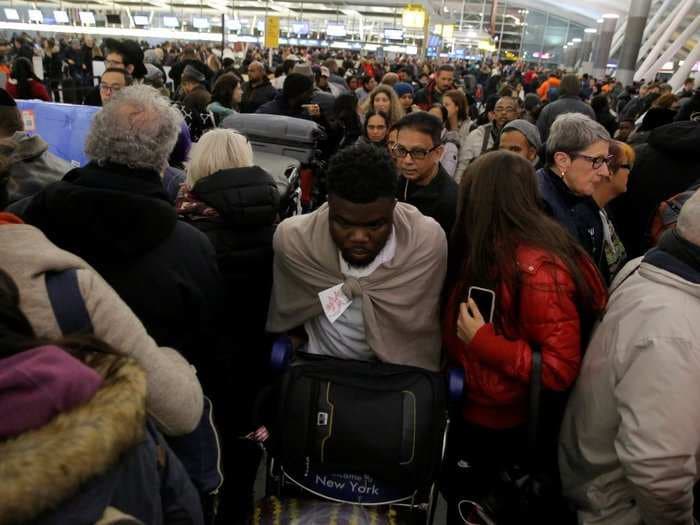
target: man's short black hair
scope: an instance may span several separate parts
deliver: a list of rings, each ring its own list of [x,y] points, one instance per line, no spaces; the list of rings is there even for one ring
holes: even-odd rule
[[[411,113],[401,118],[393,127],[399,132],[403,129],[411,129],[430,136],[432,140],[433,146],[437,146],[441,144],[442,140],[441,135],[442,135],[443,125],[437,117],[427,112],[420,111]]]
[[[446,71],[454,73],[455,71],[455,69],[453,65],[448,64],[444,64],[440,66],[437,71],[438,74],[443,71]]]
[[[395,198],[397,186],[397,176],[394,163],[385,149],[366,144],[357,144],[343,149],[332,157],[329,164],[327,177],[328,193],[354,203],[363,204],[374,202],[381,198]]]

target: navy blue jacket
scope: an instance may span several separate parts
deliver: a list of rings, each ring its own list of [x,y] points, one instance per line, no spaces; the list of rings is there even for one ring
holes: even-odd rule
[[[578,196],[571,192],[561,178],[547,168],[542,168],[536,173],[545,211],[568,231],[581,245],[590,256],[603,275],[608,276],[608,270],[603,247],[603,226],[599,208],[592,197]]]

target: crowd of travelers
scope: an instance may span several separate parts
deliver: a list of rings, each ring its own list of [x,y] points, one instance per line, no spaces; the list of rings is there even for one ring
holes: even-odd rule
[[[692,326],[700,317],[700,93],[690,78],[678,94],[661,81],[632,86],[526,63],[422,61],[405,55],[392,60],[290,47],[267,54],[251,47],[238,58],[193,45],[164,44],[152,49],[130,40],[44,41],[32,48],[26,36],[15,38],[6,55],[7,85],[0,96],[0,340],[0,523],[246,523],[254,509],[254,487],[266,432],[253,415],[256,397],[272,381],[267,363],[274,338],[285,333],[299,350],[344,359],[379,361],[440,371],[451,365],[463,370],[466,390],[460,418],[452,422],[441,490],[448,503],[448,523],[465,523],[462,501],[474,502],[474,509],[492,509],[503,472],[513,465],[536,462],[548,479],[549,524],[691,524],[700,518],[700,331]],[[222,122],[237,112],[312,120],[326,131],[323,201],[311,212],[286,218],[276,179],[258,165],[249,139]],[[99,106],[85,142],[86,165],[77,168],[53,154],[41,136],[27,132],[15,99],[65,100],[67,78],[78,103]],[[535,352],[541,356],[541,384],[546,397],[536,458],[528,448],[529,393]],[[201,474],[211,452],[202,443],[212,420],[220,434],[223,476],[214,482]],[[468,293],[475,286],[493,293],[494,311],[482,311]],[[499,509],[497,524],[524,523],[518,509]],[[32,58],[43,53],[44,80],[32,73]],[[93,86],[92,60],[104,59],[105,71]],[[338,299],[330,311],[322,298],[331,290]]]

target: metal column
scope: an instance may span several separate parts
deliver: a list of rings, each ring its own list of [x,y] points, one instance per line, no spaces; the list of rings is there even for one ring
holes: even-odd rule
[[[630,3],[630,11],[628,15],[626,29],[623,46],[620,55],[618,69],[615,78],[625,86],[631,85],[636,69],[637,58],[648,16],[651,4],[651,0],[637,0]]]
[[[605,76],[609,55],[610,48],[618,20],[618,15],[609,14],[603,16],[603,22],[600,31],[597,49],[593,64],[593,77],[601,79]]]
[[[581,72],[590,74],[592,72],[591,55],[594,42],[596,38],[597,30],[594,28],[586,28],[584,31],[584,37],[581,46],[581,51],[579,57],[579,62],[577,65],[577,69],[581,68]]]
[[[700,42],[698,42],[685,59],[683,64],[676,72],[668,83],[676,91],[681,88],[684,82],[689,76],[693,66],[696,62],[700,61]],[[696,86],[697,84],[697,78],[696,80]]]
[[[675,15],[666,29],[655,43],[642,63],[637,69],[637,72],[634,76],[634,80],[638,81],[643,78],[640,73],[648,70],[662,52],[666,44],[683,21],[684,18],[695,4],[697,0],[684,0]]]
[[[674,39],[671,44],[661,56],[645,71],[639,70],[639,77],[644,78],[653,79],[666,62],[674,58],[677,53],[685,44],[700,28],[700,15],[699,17],[695,17],[688,27],[683,32],[680,36]]]
[[[657,42],[684,6],[687,2],[687,0],[681,0],[672,10],[660,23],[656,29],[649,35],[645,35],[643,44],[640,49],[638,57],[638,62],[642,60]]]
[[[620,48],[624,39],[627,27],[628,18],[626,16],[620,24],[615,33],[613,38],[610,52],[610,56],[613,56]]]

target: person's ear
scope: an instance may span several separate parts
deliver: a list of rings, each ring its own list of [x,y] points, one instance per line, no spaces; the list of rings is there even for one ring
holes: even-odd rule
[[[441,158],[444,152],[444,145],[440,145],[430,153],[435,156],[433,158],[437,157],[438,162]]]
[[[535,148],[531,147],[529,147],[527,156],[528,160],[533,161],[534,161],[537,156],[537,151]]]
[[[562,175],[563,176],[570,167],[572,162],[571,157],[567,154],[563,152],[556,152],[554,155],[554,161],[555,165],[559,170]]]
[[[127,65],[126,67],[126,71],[130,74],[128,75],[133,75],[133,74],[135,67],[134,65]]]

